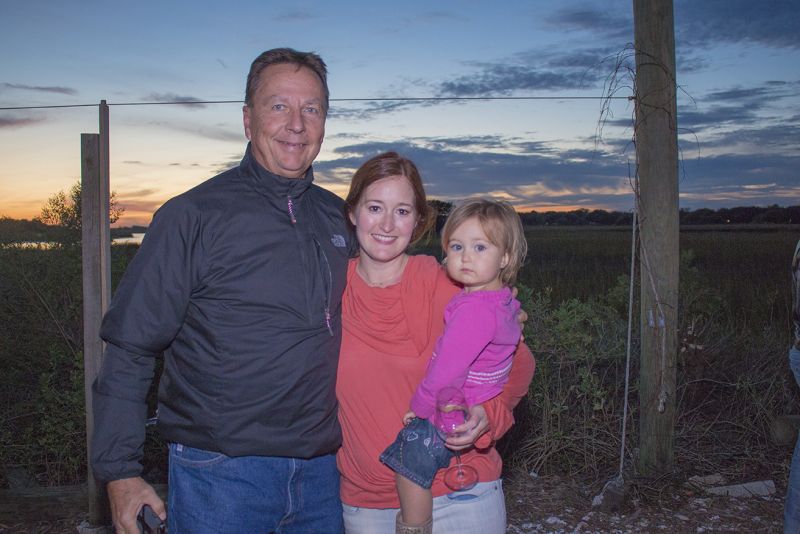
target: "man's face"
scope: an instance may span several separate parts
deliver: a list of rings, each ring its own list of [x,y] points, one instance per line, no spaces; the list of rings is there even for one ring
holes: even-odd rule
[[[253,154],[258,162],[272,173],[289,178],[302,178],[318,154],[323,140],[326,115],[323,85],[316,74],[308,68],[290,64],[277,64],[266,67],[260,74],[260,81],[252,99],[252,107],[245,105],[243,111],[243,119],[246,136],[251,141]]]

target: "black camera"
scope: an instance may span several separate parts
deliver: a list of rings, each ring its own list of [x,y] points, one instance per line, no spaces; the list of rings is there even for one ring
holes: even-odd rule
[[[145,504],[141,509],[137,517],[137,523],[141,534],[166,534],[167,530],[166,525],[155,513],[150,506]]]

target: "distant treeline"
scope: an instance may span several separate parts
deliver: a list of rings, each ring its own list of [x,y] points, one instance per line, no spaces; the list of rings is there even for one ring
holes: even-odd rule
[[[800,224],[800,205],[785,207],[775,205],[767,207],[749,206],[745,207],[723,208],[715,210],[705,208],[696,210],[680,209],[679,216],[681,225],[738,224]],[[579,209],[570,211],[520,212],[520,216],[524,224],[530,226],[582,226],[586,225],[607,226],[628,225],[632,224],[632,212]],[[441,220],[446,217],[453,205],[449,202],[431,201],[432,205],[439,211]]]
[[[800,224],[800,205],[784,207],[775,205],[766,207],[746,206],[713,210],[705,208],[695,210],[681,209],[679,213],[680,225],[741,224]],[[588,225],[609,226],[630,225],[632,221],[632,212],[579,209],[565,212],[550,211],[542,212],[532,211],[519,213],[524,225],[531,226],[584,226]],[[14,219],[0,216],[0,244],[29,241],[55,241],[63,230],[57,227],[46,225],[37,220]],[[144,233],[147,228],[143,226],[111,228],[111,238],[129,237],[134,233]],[[447,215],[453,207],[453,203],[431,200],[431,205],[440,213],[437,227],[441,227]]]
[[[6,243],[29,242],[43,242],[60,241],[64,235],[64,229],[60,227],[56,226],[47,225],[38,220],[14,219],[7,217],[0,217],[0,244]],[[134,233],[144,233],[147,227],[141,226],[112,228],[110,232],[112,238],[129,237]]]

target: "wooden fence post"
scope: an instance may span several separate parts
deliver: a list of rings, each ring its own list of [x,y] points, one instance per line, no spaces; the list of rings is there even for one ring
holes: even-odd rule
[[[674,460],[675,384],[676,376],[679,255],[678,165],[674,24],[672,0],[633,0],[636,61],[636,117],[635,134],[639,181],[639,195],[641,287],[641,359],[639,392],[640,406],[640,452],[637,465],[642,474],[650,475],[669,471]]]
[[[108,307],[111,289],[110,276],[110,234],[109,213],[110,193],[109,180],[108,107],[105,101],[100,102],[100,134],[81,134],[81,152],[82,168],[81,181],[83,310],[84,336],[84,382],[87,446],[87,460],[91,453],[91,443],[94,430],[91,387],[99,371],[104,347],[99,335],[101,320]],[[103,525],[111,523],[104,486],[96,484],[90,462],[88,463],[87,493],[90,521],[93,525]]]

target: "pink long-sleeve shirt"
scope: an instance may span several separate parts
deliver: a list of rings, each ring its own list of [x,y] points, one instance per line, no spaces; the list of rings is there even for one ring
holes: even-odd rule
[[[513,356],[520,339],[521,331],[517,316],[521,305],[511,294],[510,288],[493,291],[460,292],[451,299],[444,312],[445,330],[438,340],[424,378],[411,400],[410,408],[418,417],[429,419],[436,411],[436,395],[443,387],[450,386],[462,387],[469,406],[484,402],[500,394],[508,378]]]

